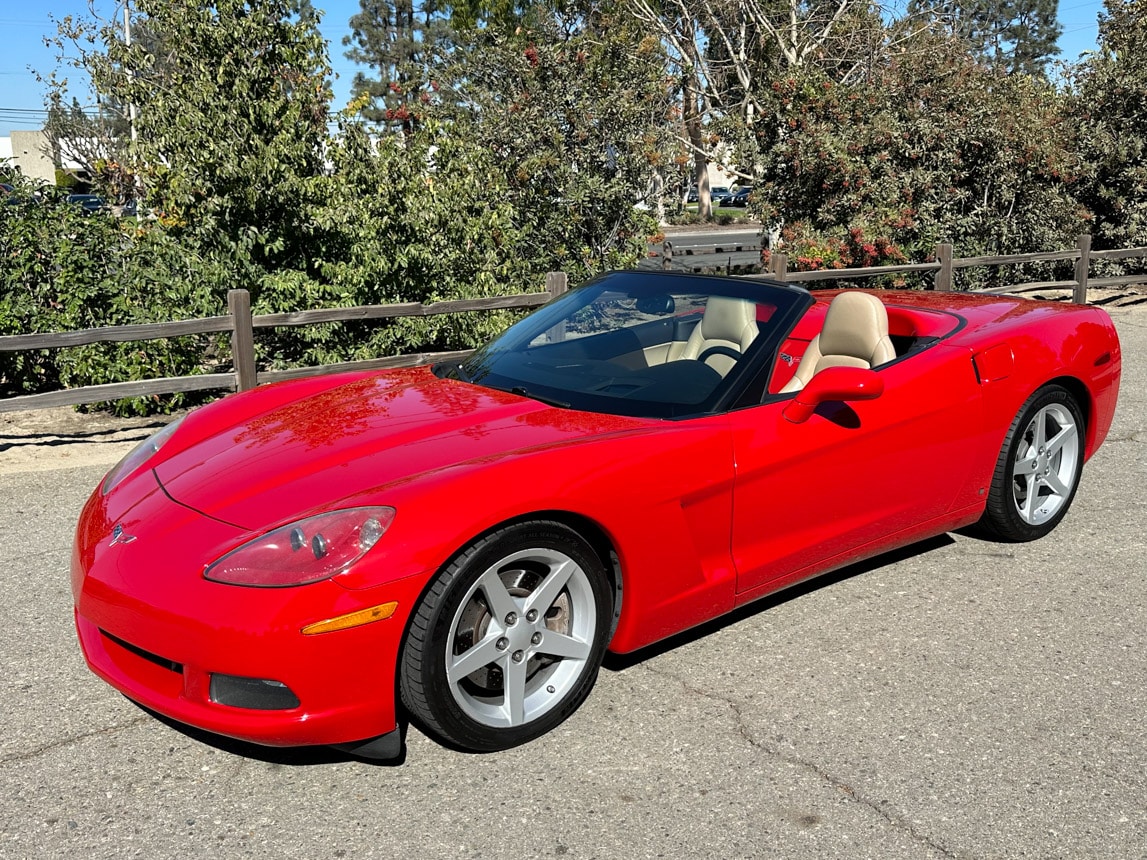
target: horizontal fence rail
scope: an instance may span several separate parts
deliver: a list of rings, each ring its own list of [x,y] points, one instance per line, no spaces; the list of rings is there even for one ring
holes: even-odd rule
[[[96,343],[140,341],[199,334],[230,332],[232,371],[97,385],[0,399],[0,412],[92,403],[135,397],[209,390],[248,390],[260,383],[317,376],[342,371],[408,367],[465,357],[470,350],[410,354],[319,366],[260,372],[256,367],[255,338],[256,329],[324,323],[429,316],[491,310],[537,308],[568,289],[567,276],[559,271],[547,274],[546,291],[489,298],[322,309],[253,315],[248,291],[240,289],[228,293],[228,315],[162,323],[115,326],[67,332],[0,336],[0,352],[62,348]],[[1090,261],[1147,258],[1147,247],[1091,252],[1091,236],[1082,235],[1074,249],[1041,253],[953,258],[951,244],[937,245],[933,262],[859,268],[790,272],[785,252],[771,253],[766,277],[797,283],[860,279],[900,273],[933,273],[933,290],[951,291],[954,270],[1043,262],[1076,261],[1072,280],[1033,282],[974,291],[987,294],[1021,294],[1051,289],[1071,290],[1073,302],[1086,303],[1087,289],[1147,283],[1147,274],[1089,278]],[[760,240],[728,242],[715,237],[695,245],[675,247],[669,239],[663,245],[662,265],[684,256],[696,259],[732,254],[761,253]]]
[[[1075,249],[1048,252],[962,258],[952,258],[952,245],[945,243],[936,246],[934,263],[909,264],[862,268],[789,272],[787,254],[780,252],[771,254],[767,276],[784,281],[800,283],[828,280],[845,280],[901,273],[934,271],[933,290],[951,291],[954,270],[976,267],[993,267],[1043,262],[1075,261],[1074,278],[1070,280],[1031,282],[972,291],[985,294],[1012,294],[1016,295],[1052,289],[1071,290],[1073,303],[1086,304],[1088,288],[1098,288],[1147,282],[1147,275],[1138,275],[1091,278],[1089,274],[1091,260],[1109,261],[1147,257],[1147,247],[1091,252],[1091,235],[1080,235]]]
[[[228,315],[163,323],[116,326],[66,332],[0,336],[0,352],[59,348],[105,342],[142,341],[205,333],[231,333],[232,371],[97,385],[0,399],[0,412],[85,404],[136,397],[209,390],[247,390],[263,382],[309,377],[344,371],[417,366],[467,356],[470,350],[431,353],[423,352],[321,366],[272,371],[257,371],[255,351],[255,329],[337,322],[431,316],[493,310],[537,308],[567,290],[569,284],[564,273],[548,273],[545,292],[475,299],[336,308],[258,315],[252,315],[249,292],[239,288],[228,293]]]

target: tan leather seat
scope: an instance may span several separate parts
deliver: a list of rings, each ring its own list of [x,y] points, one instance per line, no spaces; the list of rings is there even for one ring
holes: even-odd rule
[[[824,368],[842,366],[849,367],[872,368],[896,358],[895,350],[888,336],[888,315],[883,303],[872,295],[861,292],[844,292],[837,295],[829,306],[822,330],[810,343],[793,378],[781,389],[781,393],[795,392],[804,387],[816,372]]]
[[[756,320],[756,304],[750,301],[713,295],[708,301],[701,321],[691,333],[680,356],[681,359],[702,360],[724,377],[736,362],[735,358],[728,354],[729,350],[741,355],[757,336],[759,332]]]

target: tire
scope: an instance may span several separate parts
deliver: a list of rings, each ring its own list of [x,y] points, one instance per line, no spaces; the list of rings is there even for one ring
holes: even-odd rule
[[[479,752],[502,750],[533,740],[560,724],[582,704],[595,683],[612,624],[612,589],[600,558],[581,536],[558,522],[538,521],[515,524],[495,531],[466,548],[436,576],[412,618],[400,660],[400,696],[411,717],[436,738],[462,749]]]
[[[1038,390],[1021,409],[1009,429],[994,472],[985,511],[979,525],[991,535],[1007,541],[1020,542],[1035,540],[1051,532],[1065,516],[1074,498],[1082,470],[1084,455],[1085,424],[1079,406],[1070,392],[1058,385],[1048,385]]]

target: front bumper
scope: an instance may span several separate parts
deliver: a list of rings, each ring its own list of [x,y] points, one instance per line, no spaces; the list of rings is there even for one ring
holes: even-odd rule
[[[107,499],[95,492],[81,515],[72,558],[72,580],[76,626],[83,655],[94,672],[131,699],[180,723],[241,740],[271,746],[346,745],[396,731],[396,669],[405,622],[425,583],[425,577],[410,577],[380,586],[352,591],[331,581],[290,588],[250,588],[209,582],[202,577],[203,566],[244,536],[242,531],[175,504],[155,486],[133,496],[129,510],[109,510]],[[212,696],[212,676],[275,682],[289,689],[292,706],[236,707]],[[396,600],[399,608],[391,618],[341,631],[305,636],[300,631],[304,625]],[[133,539],[112,542],[116,524]]]

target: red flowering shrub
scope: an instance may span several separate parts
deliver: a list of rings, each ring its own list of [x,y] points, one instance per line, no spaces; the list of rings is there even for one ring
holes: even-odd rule
[[[782,231],[780,244],[773,250],[786,252],[790,266],[795,271],[841,270],[895,265],[907,262],[904,253],[886,236],[868,238],[862,227],[851,227],[843,238],[826,236],[816,233],[803,223],[795,223],[786,226]],[[882,277],[872,285],[901,287],[906,283],[903,277],[895,275],[890,278]],[[767,266],[771,259],[771,251],[762,250],[762,262]]]

